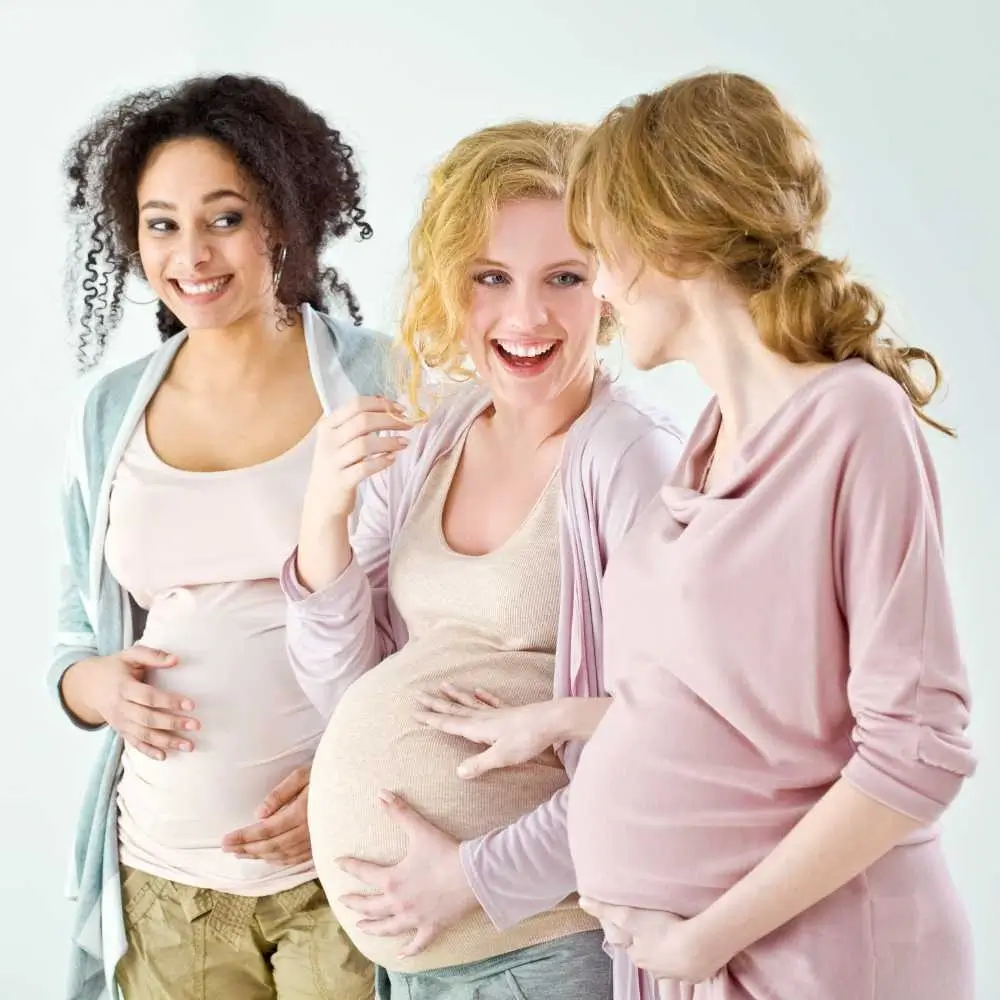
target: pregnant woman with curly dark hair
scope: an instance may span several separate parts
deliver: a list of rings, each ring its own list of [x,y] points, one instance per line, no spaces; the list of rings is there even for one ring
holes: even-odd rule
[[[324,722],[298,687],[285,652],[284,601],[277,577],[296,536],[318,419],[356,396],[382,392],[385,341],[362,328],[356,300],[334,271],[319,263],[325,246],[353,230],[368,238],[353,152],[325,119],[276,84],[257,78],[222,76],[135,94],[107,109],[81,136],[66,159],[79,252],[73,262],[80,367],[96,364],[128,301],[153,304],[163,344],[150,355],[104,376],[89,393],[70,443],[64,502],[67,561],[50,684],[73,722],[107,732],[82,813],[74,859],[76,912],[68,997],[179,1000],[213,997],[247,1000],[363,1000],[372,994],[372,969],[344,936],[316,879],[306,824],[309,770]],[[332,319],[325,311],[331,294],[344,299],[355,324]]]

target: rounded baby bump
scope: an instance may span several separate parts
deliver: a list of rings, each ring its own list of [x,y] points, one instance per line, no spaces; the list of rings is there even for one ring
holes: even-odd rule
[[[309,802],[309,821],[315,866],[334,911],[357,947],[373,962],[398,971],[420,971],[473,961],[519,948],[518,934],[539,933],[539,926],[515,928],[510,944],[479,910],[443,933],[423,954],[400,962],[401,939],[375,937],[357,931],[360,916],[338,903],[342,895],[373,890],[342,871],[336,861],[349,856],[384,864],[395,864],[406,855],[406,836],[389,820],[377,797],[382,788],[398,794],[425,817],[458,840],[473,838],[512,822],[545,801],[568,781],[554,753],[549,760],[491,774],[475,781],[463,781],[456,776],[456,766],[476,749],[461,739],[420,726],[412,717],[418,705],[413,695],[429,685],[401,680],[393,662],[388,660],[354,684],[339,705],[320,742],[313,765]],[[497,680],[467,669],[453,679],[466,685]]]
[[[204,588],[198,592],[179,590],[152,604],[142,642],[177,655],[178,665],[152,674],[148,681],[158,687],[192,699],[195,707],[190,714],[199,720],[200,728],[189,736],[194,746],[190,753],[171,751],[163,761],[153,761],[128,747],[126,772],[121,787],[124,825],[143,841],[178,849],[206,848],[217,844],[224,834],[251,823],[265,796],[297,767],[309,763],[322,731],[322,721],[299,687],[288,662],[280,614],[282,596],[276,585]]]

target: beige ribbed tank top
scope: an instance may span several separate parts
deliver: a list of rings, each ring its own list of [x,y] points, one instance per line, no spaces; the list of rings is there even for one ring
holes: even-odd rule
[[[404,939],[372,937],[356,930],[359,917],[336,902],[341,895],[366,889],[334,863],[338,857],[355,856],[381,863],[396,863],[405,854],[405,838],[378,805],[377,794],[383,787],[399,794],[423,815],[462,841],[507,825],[541,804],[567,783],[567,776],[554,752],[525,765],[464,782],[455,775],[458,764],[480,748],[460,738],[423,727],[413,720],[417,691],[436,689],[442,680],[490,690],[509,703],[522,704],[552,698],[560,583],[558,538],[560,491],[555,473],[523,523],[501,547],[483,556],[460,555],[449,547],[442,529],[443,509],[461,453],[458,446],[434,466],[398,538],[390,560],[389,589],[410,633],[407,645],[356,682],[340,702],[319,745],[313,767],[310,794],[310,821],[316,869],[338,918],[359,949],[372,961],[396,971],[415,972],[473,962],[598,926],[570,897],[554,909],[500,933],[479,909],[440,935],[426,951],[410,960],[397,958]]]

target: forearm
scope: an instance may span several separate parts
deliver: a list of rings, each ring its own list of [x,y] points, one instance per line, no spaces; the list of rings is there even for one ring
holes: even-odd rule
[[[96,728],[105,724],[106,720],[94,704],[89,676],[91,668],[97,658],[92,657],[75,662],[64,672],[59,683],[59,692],[66,709],[84,726]]]
[[[694,919],[700,925],[700,934],[725,961],[785,924],[856,877],[923,824],[872,799],[841,778],[757,867]]]
[[[296,574],[303,585],[312,592],[319,591],[339,577],[351,562],[353,555],[349,537],[348,517],[328,517],[312,513],[307,506],[302,517],[295,567]]]
[[[461,860],[467,879],[482,908],[498,930],[505,930],[523,920],[551,909],[576,890],[575,873],[570,855],[566,825],[567,789],[563,787],[548,800],[510,825],[461,844]]]
[[[558,744],[575,741],[584,742],[591,738],[612,703],[611,697],[566,697],[552,700],[552,719],[553,743]]]

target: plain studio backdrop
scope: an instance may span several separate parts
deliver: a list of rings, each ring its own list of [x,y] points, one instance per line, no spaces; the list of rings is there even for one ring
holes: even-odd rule
[[[101,105],[129,90],[201,73],[252,72],[276,78],[327,114],[354,145],[364,173],[373,240],[339,247],[333,257],[354,286],[369,324],[390,329],[397,314],[406,240],[430,166],[456,139],[485,124],[526,115],[594,122],[618,100],[708,66],[745,71],[763,78],[811,128],[829,172],[834,197],[824,242],[828,252],[843,254],[890,299],[892,323],[907,339],[935,351],[948,375],[949,393],[933,412],[960,430],[957,442],[929,434],[941,477],[953,595],[972,681],[980,769],[945,819],[945,844],[977,932],[978,1000],[1000,1000],[1000,961],[996,947],[1000,841],[998,705],[1000,532],[996,516],[998,433],[996,288],[998,277],[997,161],[1000,156],[1000,77],[994,48],[1000,27],[996,3],[953,0],[936,8],[899,0],[843,0],[838,5],[769,0],[645,0],[513,0],[492,6],[447,0],[251,4],[234,0],[177,0],[167,5],[37,2],[4,6],[0,36],[3,220],[0,275],[6,321],[0,369],[4,487],[0,523],[4,633],[0,879],[3,1000],[61,998],[70,914],[62,889],[71,837],[96,738],[73,729],[47,695],[44,682],[56,594],[59,549],[57,500],[64,438],[72,407],[81,392],[61,299],[65,231],[61,161],[66,145]],[[619,348],[610,362],[690,426],[706,396],[693,373],[680,367],[640,377],[624,369]],[[105,368],[155,347],[152,307],[135,306],[116,335]]]

